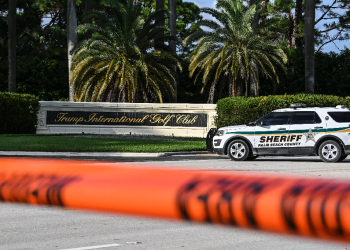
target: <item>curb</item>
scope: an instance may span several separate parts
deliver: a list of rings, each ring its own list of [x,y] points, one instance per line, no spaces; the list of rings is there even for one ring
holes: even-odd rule
[[[20,151],[0,151],[0,156],[32,156],[41,157],[39,156],[48,157],[159,157],[177,155],[186,155],[205,154],[210,153],[206,151],[195,151],[175,152],[153,153],[143,153],[121,152],[117,153],[103,152],[42,152]]]

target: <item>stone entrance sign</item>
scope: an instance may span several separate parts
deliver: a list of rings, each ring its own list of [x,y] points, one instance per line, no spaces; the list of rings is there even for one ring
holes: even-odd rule
[[[216,104],[171,104],[117,103],[86,103],[54,102],[42,101],[40,110],[38,116],[38,120],[37,134],[75,133],[106,134],[138,134],[199,137],[205,137],[210,128],[215,126],[213,125],[215,113]]]

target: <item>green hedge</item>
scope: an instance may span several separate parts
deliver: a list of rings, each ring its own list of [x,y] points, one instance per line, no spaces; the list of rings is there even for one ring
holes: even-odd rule
[[[306,104],[307,107],[334,107],[337,105],[344,105],[350,108],[350,97],[343,97],[327,95],[313,95],[299,94],[297,95],[279,95],[271,96],[251,97],[247,98],[241,97],[233,97],[221,99],[217,103],[217,116],[215,120],[215,123],[218,128],[226,126],[235,125],[246,124],[250,121],[254,121],[268,113],[276,109],[291,107],[290,104],[295,103],[301,103]]]
[[[27,94],[7,93],[0,92],[0,134],[36,134],[37,114],[39,110],[39,98],[32,95]]]

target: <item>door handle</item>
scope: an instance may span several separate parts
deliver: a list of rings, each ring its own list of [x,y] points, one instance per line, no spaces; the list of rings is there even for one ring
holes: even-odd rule
[[[286,130],[286,128],[279,128],[276,130]]]
[[[322,128],[324,127],[315,127],[313,128],[318,129]]]

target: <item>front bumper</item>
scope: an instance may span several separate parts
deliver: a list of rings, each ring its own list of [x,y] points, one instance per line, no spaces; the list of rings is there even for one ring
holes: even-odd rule
[[[224,149],[222,148],[213,148],[213,152],[218,153],[220,155],[224,155]]]
[[[345,145],[344,150],[345,150],[345,154],[348,155],[350,155],[350,145]]]

